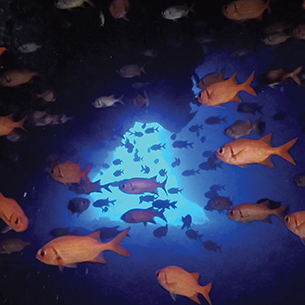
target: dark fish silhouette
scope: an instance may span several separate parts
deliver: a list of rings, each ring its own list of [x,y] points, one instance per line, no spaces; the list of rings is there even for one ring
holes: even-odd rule
[[[194,169],[190,170],[186,170],[182,172],[182,175],[185,176],[191,176],[196,174],[196,173],[200,174],[200,170],[199,169],[197,170]]]
[[[159,159],[158,158],[154,160],[154,163],[157,164],[159,163]]]
[[[62,228],[59,227],[57,228],[52,229],[49,233],[52,237],[56,238],[57,237],[66,235],[70,235],[70,227]]]
[[[170,138],[172,139],[170,140],[175,140],[177,136],[176,134],[172,134]]]
[[[129,140],[128,138],[125,142],[126,143],[121,143],[122,145],[120,146],[125,146],[123,147],[127,148],[127,152],[130,153],[132,153],[134,148],[134,146]]]
[[[157,224],[156,223],[153,218],[155,217],[159,217],[163,219],[163,220],[167,222],[167,220],[163,214],[163,211],[161,211],[155,210],[152,206],[151,208],[145,209],[132,209],[128,211],[124,214],[121,217],[122,220],[128,223],[138,223],[143,222],[144,226],[146,226],[148,222],[152,222],[150,223]]]
[[[204,136],[203,135],[200,139],[200,140],[203,144],[206,140],[206,137]]]
[[[210,199],[205,207],[205,209],[210,211],[214,210],[218,210],[219,212],[225,210],[229,210],[232,206],[233,204],[229,197],[219,196],[215,196],[215,197]]]
[[[159,172],[160,176],[164,177],[165,176],[167,175],[167,171],[165,169],[161,169]]]
[[[140,157],[138,154],[139,150],[137,149],[135,149],[134,159],[133,160],[134,162],[138,162],[144,159],[142,158],[144,157]]]
[[[183,228],[187,227],[187,229],[189,229],[192,222],[192,218],[190,214],[188,214],[184,217],[182,216],[183,225],[182,225],[181,229],[185,229]]]
[[[158,195],[155,194],[153,195],[140,196],[140,200],[139,204],[141,204],[143,202],[151,202],[158,198]]]
[[[175,188],[170,188],[168,191],[168,193],[173,194],[178,194],[180,192],[181,193],[183,189]]]
[[[201,242],[201,236],[202,238],[203,234],[200,234],[199,236],[198,231],[194,231],[193,229],[190,229],[185,232],[188,238],[196,240],[199,239]]]
[[[158,209],[159,210],[170,209],[171,206],[174,209],[178,208],[176,206],[177,201],[170,202],[170,200],[163,200],[157,199],[159,200],[156,200],[152,202],[152,206]]]
[[[209,157],[213,155],[213,151],[204,151],[202,154],[203,157]]]
[[[219,246],[214,242],[210,240],[208,240],[203,242],[201,240],[201,242],[204,248],[210,251],[215,251],[216,253],[218,249],[222,254],[221,245]]]
[[[143,167],[145,166],[141,165],[141,171],[139,172],[142,172],[146,174],[148,174],[150,172],[150,168],[147,166]]]
[[[205,123],[210,125],[219,124],[220,124],[222,120],[224,122],[227,123],[226,118],[228,117],[226,116],[222,118],[220,118],[219,114],[217,117],[213,116],[210,117],[205,120]]]
[[[102,169],[108,169],[110,167],[107,163],[103,163],[101,166]]]
[[[168,230],[168,226],[167,224],[164,226],[162,226],[158,228],[153,231],[153,235],[158,238],[160,238],[164,236],[166,236]]]
[[[119,165],[123,163],[124,162],[120,159],[115,159],[112,163],[115,165]]]
[[[117,170],[112,174],[116,177],[117,177],[121,176],[124,172],[124,170]]]
[[[142,137],[144,134],[141,132],[134,132],[134,133],[130,131],[129,130],[130,135],[133,135],[137,137]]]
[[[256,112],[260,112],[258,113],[262,114],[261,110],[263,106],[260,106],[256,103],[249,103],[243,102],[239,104],[237,108],[237,111],[243,113],[247,113],[256,114]]]
[[[115,237],[124,230],[118,230],[119,226],[114,226],[116,227],[102,227],[94,231],[100,231],[100,239],[103,241],[110,239],[113,239]],[[128,238],[129,237],[131,236],[127,234]]]
[[[200,125],[198,124],[191,126],[189,129],[190,132],[196,132],[196,136],[199,137],[200,133],[199,135],[199,130],[203,130],[203,124]]]
[[[159,132],[158,128],[160,127],[155,128],[153,127],[146,129],[145,132],[146,134],[150,134],[155,132]]]
[[[95,182],[91,182],[89,181],[87,182],[83,179],[81,179],[80,184],[76,183],[69,184],[68,189],[78,195],[83,194],[89,194],[93,192],[102,192],[102,190],[103,188],[107,190],[108,192],[112,192],[109,187],[111,184],[100,185],[100,180],[99,180]]]
[[[107,206],[109,207],[111,202],[112,205],[114,205],[114,202],[117,200],[109,200],[109,196],[107,199],[100,199],[94,202],[93,205],[95,207],[103,208],[103,207]]]
[[[174,141],[172,145],[175,148],[187,148],[189,145],[192,149],[193,147],[193,141],[192,143],[188,143],[186,139],[186,141],[176,140],[178,141]]]
[[[162,146],[161,142],[160,144],[155,144],[148,148],[148,152],[150,152],[151,150],[158,151],[156,150],[161,150],[162,148],[166,149],[165,148],[166,143],[165,142]]]
[[[224,186],[217,185],[213,185],[210,187],[210,191],[209,191],[204,194],[206,198],[210,198],[210,199],[220,196],[218,195],[220,194],[216,193],[222,189],[225,189]]]
[[[175,160],[176,161],[172,162],[171,166],[174,167],[181,165],[180,164],[180,159],[179,158],[175,158]]]
[[[68,204],[67,207],[70,210],[72,214],[77,213],[78,213],[78,216],[87,209],[88,209],[89,205],[90,205],[90,201],[88,199],[79,197],[75,197],[77,198],[70,199]]]

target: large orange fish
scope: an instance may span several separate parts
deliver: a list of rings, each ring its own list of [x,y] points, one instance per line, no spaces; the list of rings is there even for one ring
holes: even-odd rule
[[[266,165],[273,168],[274,166],[271,160],[271,155],[278,155],[294,165],[296,165],[295,161],[288,152],[296,142],[298,138],[296,138],[279,147],[272,147],[270,143],[272,135],[273,134],[269,134],[258,140],[242,139],[235,140],[226,144],[218,149],[216,156],[222,161],[229,164],[237,165],[243,167],[247,166],[248,164],[255,163]]]
[[[62,272],[64,267],[75,268],[77,263],[86,262],[107,263],[103,256],[102,252],[106,250],[110,250],[126,257],[130,257],[130,253],[124,248],[120,244],[129,232],[130,228],[127,228],[119,234],[112,240],[106,243],[100,242],[100,231],[96,231],[90,235],[84,236],[76,236],[68,235],[59,237],[54,239],[41,248],[36,254],[36,258],[45,264],[58,266]]]
[[[26,116],[21,120],[17,122],[16,123],[13,119],[13,115],[6,115],[8,116],[0,117],[0,136],[5,136],[11,134],[14,130],[16,128],[20,128],[26,131],[26,130],[23,125],[25,121],[27,118],[27,116]]]
[[[89,164],[84,171],[81,170],[80,163],[76,164],[71,161],[68,161],[58,164],[52,169],[50,174],[54,180],[58,181],[66,185],[69,184],[76,183],[80,184],[82,177],[88,185],[90,184],[90,180],[87,176],[90,171],[92,167],[92,164]]]
[[[211,283],[205,286],[198,285],[198,281],[200,274],[198,273],[190,273],[180,267],[176,266],[168,266],[156,272],[156,276],[158,281],[165,289],[169,291],[172,298],[176,301],[176,295],[182,295],[187,297],[199,304],[201,304],[198,298],[198,293],[203,295],[210,305],[212,305],[209,295],[212,285]]]
[[[305,245],[305,211],[299,211],[297,212],[296,212],[286,216],[284,220],[285,223],[288,229],[295,234],[300,237],[302,243]]]
[[[10,70],[3,73],[0,77],[0,85],[6,87],[13,87],[30,82],[34,76],[38,76],[38,72],[34,71],[31,71],[27,69],[22,69],[18,70]]]
[[[245,91],[254,96],[258,95],[250,85],[254,77],[254,71],[250,76],[243,84],[238,84],[235,79],[236,71],[229,79],[221,82],[214,83],[209,86],[204,90],[199,93],[198,100],[200,103],[209,106],[219,106],[225,103],[232,101],[239,102],[243,102],[238,96],[239,91]]]
[[[266,0],[236,0],[226,5],[222,8],[222,12],[224,16],[231,20],[240,21],[244,21],[252,19],[257,19],[261,21],[262,21],[264,11],[267,9],[270,14],[271,9],[270,8],[270,0],[264,1]]]
[[[7,228],[6,228],[1,232],[5,233],[12,229],[17,232],[21,232],[25,231],[28,227],[28,219],[24,212],[17,202],[13,199],[4,197],[2,193],[0,193],[0,218],[7,224]]]

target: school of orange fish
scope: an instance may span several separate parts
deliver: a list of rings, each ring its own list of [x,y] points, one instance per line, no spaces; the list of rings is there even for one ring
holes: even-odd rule
[[[68,235],[58,237],[52,240],[37,251],[36,258],[45,264],[58,266],[61,271],[64,267],[75,268],[77,263],[86,262],[107,263],[103,256],[103,251],[110,250],[126,257],[131,255],[121,244],[131,228],[127,228],[110,241],[105,243],[100,241],[99,230],[87,236],[76,236]],[[297,143],[297,137],[278,147],[271,147],[271,133],[258,140],[252,140],[244,138],[236,138],[230,142],[225,144],[217,150],[217,157],[224,163],[245,167],[249,164],[257,163],[271,167],[275,166],[271,160],[272,155],[278,155],[294,165],[297,165],[288,151]],[[231,220],[247,223],[253,221],[269,221],[269,215],[275,215],[283,220],[289,230],[300,237],[301,241],[305,244],[305,211],[300,211],[289,215],[287,206],[271,207],[269,202],[263,202],[258,204],[246,203],[229,208],[227,215]],[[206,77],[205,82],[201,80],[201,91],[197,100],[203,105],[217,107],[229,102],[243,103],[238,95],[239,91],[245,91],[256,97],[256,91],[250,86],[255,76],[255,72],[252,72],[248,79],[240,85],[235,79],[236,73],[226,80],[220,75],[215,75],[211,78]],[[202,294],[210,305],[212,303],[209,296],[212,284],[202,286],[198,284],[199,273],[190,273],[178,266],[168,266],[156,272],[156,278],[163,287],[170,292],[171,297],[175,300],[177,295],[185,296],[199,304],[198,293]],[[262,20],[265,11],[270,12],[270,0],[236,0],[224,6],[222,12],[229,19],[242,22],[252,19]],[[86,187],[93,192],[92,183],[87,176],[93,165],[88,165],[85,170],[81,169],[80,165],[68,160],[54,166],[50,174],[53,179],[65,185],[76,184]],[[28,219],[20,205],[12,198],[7,198],[0,192],[0,217],[7,225],[3,232],[4,233],[12,229],[17,232],[24,232],[28,227]],[[159,186],[165,190],[165,182],[157,183],[154,179],[135,178],[123,181],[119,186],[121,191],[131,194],[143,194],[147,192],[154,193]],[[0,86],[15,87],[30,81],[38,73],[24,69],[8,71],[0,76]],[[162,213],[153,212],[152,209],[144,210],[130,210],[122,218],[127,222],[134,223],[152,221],[155,216],[163,217]],[[16,128],[24,129],[23,125],[28,116],[15,123],[13,116],[0,117],[0,136],[6,136],[12,134]],[[129,0],[114,0],[109,8],[113,17],[128,20],[126,16],[129,6]],[[185,17],[194,8],[183,6],[172,6],[162,13],[163,18],[173,20]],[[57,0],[55,6],[60,9],[72,9],[82,5],[86,2],[93,7],[95,5],[88,0]],[[294,72],[274,71],[273,83],[282,82],[288,78],[293,78],[300,86],[300,82],[297,76],[301,69],[300,68]],[[145,72],[143,67],[132,65],[121,68],[119,72],[122,76],[128,78]],[[94,107],[110,107],[120,100],[110,96],[95,102]],[[48,92],[44,97],[54,99],[53,92]],[[6,51],[5,47],[0,47],[0,55]],[[104,21],[102,11],[100,15],[103,27]],[[145,105],[147,104],[148,96],[143,97]],[[18,249],[22,249],[27,244],[21,244]],[[304,1],[302,6],[305,10]]]

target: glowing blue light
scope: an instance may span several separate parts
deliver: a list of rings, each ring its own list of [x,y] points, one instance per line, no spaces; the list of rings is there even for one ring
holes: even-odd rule
[[[167,173],[166,190],[175,187],[182,188],[179,183],[180,170],[173,169],[171,164],[175,159],[177,149],[172,147],[171,133],[155,122],[144,124],[137,121],[134,126],[124,136],[123,143],[129,140],[129,145],[134,146],[132,152],[123,145],[117,148],[107,159],[102,161],[110,165],[108,169],[103,170],[103,175],[99,174],[91,181],[96,181],[102,178],[103,184],[119,181],[126,179],[137,178],[151,178],[157,175],[157,182],[163,182],[166,178],[166,176],[160,176],[159,171],[164,168]],[[112,193],[103,190],[103,193],[90,193],[92,203],[97,200],[102,199],[116,200],[114,205],[110,204],[107,211],[103,212],[100,208],[91,207],[88,211],[95,219],[102,217],[107,217],[111,220],[116,221],[121,221],[121,217],[127,210],[138,208],[146,209],[151,207],[151,203],[144,202],[140,204],[140,196],[148,195],[149,193],[139,195],[127,194],[120,191],[118,187],[110,186]],[[182,222],[181,217],[191,213],[194,222],[201,223],[207,220],[203,209],[195,203],[188,200],[182,193],[174,194],[167,194],[160,188],[158,188],[158,199],[164,200],[177,201],[176,208],[165,209],[164,214],[167,219],[169,224],[181,226]],[[165,225],[165,221],[155,216],[155,221],[161,225]],[[112,164],[115,159],[122,159],[122,163],[118,165]],[[155,150],[151,147],[156,144],[160,144],[160,149]],[[137,154],[141,159],[136,162],[134,157],[137,149]],[[119,170],[123,171],[121,175],[116,177],[114,173]],[[149,167],[149,174],[143,171],[144,167]],[[155,130],[153,133],[146,133],[148,129]]]

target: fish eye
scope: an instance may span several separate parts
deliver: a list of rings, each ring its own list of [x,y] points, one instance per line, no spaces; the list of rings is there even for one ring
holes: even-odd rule
[[[285,222],[289,222],[289,216],[285,216],[284,221]]]
[[[15,220],[15,224],[18,225],[20,224],[20,218],[18,218]]]
[[[201,97],[201,93],[203,92],[200,92],[198,96],[199,96],[199,99]]]
[[[228,215],[233,216],[233,210],[229,210],[228,213]]]
[[[222,147],[221,146],[218,150],[219,155],[220,154],[223,154],[224,152],[224,148]]]
[[[121,187],[122,188],[124,189],[126,186],[126,184],[122,184]]]
[[[156,273],[156,277],[159,277],[160,272],[158,270]]]
[[[230,128],[226,128],[224,131],[224,133],[227,133],[229,129]]]
[[[222,8],[225,10],[229,9],[228,8],[228,5],[226,5]]]
[[[43,258],[46,254],[46,252],[45,251],[41,251],[40,254]]]

